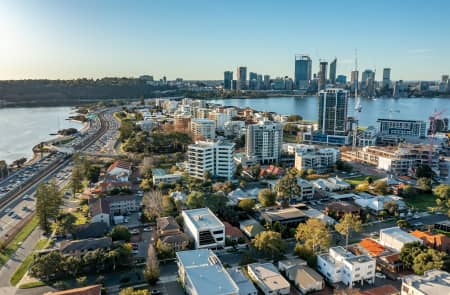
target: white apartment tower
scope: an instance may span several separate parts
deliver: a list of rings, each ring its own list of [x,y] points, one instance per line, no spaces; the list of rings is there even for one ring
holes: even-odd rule
[[[234,143],[229,143],[222,141],[213,142],[209,141],[197,141],[196,143],[188,146],[188,172],[190,176],[199,179],[204,179],[207,170],[212,176],[225,178],[229,180],[232,179],[234,172]]]
[[[191,120],[191,131],[195,138],[210,139],[214,139],[216,136],[215,131],[216,127],[215,125],[215,121],[206,119],[195,119]]]
[[[257,161],[263,164],[278,162],[281,154],[281,150],[283,139],[283,126],[279,123],[265,120],[248,126],[246,136],[246,153],[248,157],[256,157]]]

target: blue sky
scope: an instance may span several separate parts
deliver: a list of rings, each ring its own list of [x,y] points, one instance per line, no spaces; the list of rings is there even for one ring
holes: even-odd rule
[[[106,76],[137,76],[143,74],[152,74],[157,78],[166,75],[170,80],[179,77],[186,79],[222,79],[224,70],[230,69],[234,71],[238,65],[246,65],[250,71],[277,76],[293,76],[293,61],[295,53],[308,53],[313,59],[313,71],[317,71],[319,58],[329,60],[338,57],[338,72],[348,76],[354,65],[354,50],[358,49],[359,69],[375,68],[379,79],[383,67],[392,67],[392,79],[414,80],[418,79],[437,80],[443,74],[450,72],[450,1],[385,0],[369,1],[353,0],[330,1],[207,1],[133,0],[125,1],[103,0],[0,0],[0,79],[101,77]]]

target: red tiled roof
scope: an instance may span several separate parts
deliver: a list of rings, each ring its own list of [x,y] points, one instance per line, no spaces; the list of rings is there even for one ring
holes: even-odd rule
[[[111,172],[112,170],[116,168],[120,168],[124,169],[131,170],[132,164],[129,162],[122,160],[117,160],[109,166],[107,170],[107,172]]]
[[[244,235],[239,228],[233,226],[229,223],[227,222],[223,222],[223,223],[225,227],[225,232],[226,236],[236,237],[238,238],[242,238],[246,237]]]
[[[375,257],[381,255],[385,250],[385,248],[381,245],[373,240],[366,238],[359,243],[360,246],[364,248],[368,251],[370,255]]]
[[[446,235],[440,234],[433,234],[429,232],[423,232],[418,230],[414,230],[416,231],[411,232],[412,235],[422,240],[423,240],[424,244],[430,246],[441,248],[441,247],[445,249],[450,247],[450,237],[449,239]]]

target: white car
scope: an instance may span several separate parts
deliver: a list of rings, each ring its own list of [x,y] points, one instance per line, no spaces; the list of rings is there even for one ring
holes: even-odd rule
[[[151,228],[150,227],[147,227],[143,228],[143,231],[146,232],[150,232],[151,230]]]
[[[3,211],[6,213],[9,213],[11,210],[11,208],[7,208]]]
[[[383,273],[376,272],[375,276],[380,279],[386,279],[386,275],[382,274]]]

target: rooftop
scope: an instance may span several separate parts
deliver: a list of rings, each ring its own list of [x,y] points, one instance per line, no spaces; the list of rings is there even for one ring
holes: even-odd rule
[[[256,288],[255,287],[252,282],[248,279],[238,267],[234,267],[227,270],[228,273],[233,280],[238,286],[239,290],[239,294],[253,294],[257,292]]]
[[[102,285],[92,285],[90,286],[89,286],[60,291],[52,292],[45,293],[44,295],[99,295],[101,292]]]
[[[380,238],[382,238],[382,234],[387,235],[388,235],[392,238],[405,244],[407,243],[416,242],[422,242],[422,240],[402,230],[398,227],[391,227],[393,228],[389,228],[380,230]]]
[[[296,208],[285,208],[287,209],[282,209],[271,211],[267,211],[262,213],[261,216],[265,219],[270,219],[272,222],[286,220],[292,219],[303,218],[305,217],[305,214],[300,210]]]
[[[266,285],[268,289],[272,290],[276,290],[285,288],[289,288],[290,286],[289,282],[279,273],[275,266],[271,263],[254,263],[248,265],[248,268],[252,270],[252,271],[262,283]]]
[[[413,275],[407,276],[403,278],[404,282],[405,283],[419,290],[425,294],[450,294],[450,274],[447,272],[439,270],[431,270],[426,272],[423,276]]]
[[[358,244],[362,247],[366,250],[367,250],[370,255],[375,257],[380,255],[386,251],[386,250],[382,245],[371,239],[365,238]]]
[[[183,212],[191,221],[195,226],[195,227],[200,229],[203,228],[211,228],[224,227],[224,225],[214,214],[209,208],[197,208],[199,209],[185,210]]]

